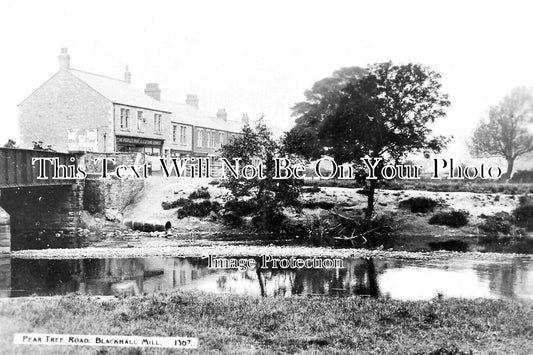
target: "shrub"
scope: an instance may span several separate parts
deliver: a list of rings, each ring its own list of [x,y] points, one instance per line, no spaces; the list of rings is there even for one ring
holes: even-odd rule
[[[486,234],[496,236],[494,235],[502,234],[507,235],[511,233],[512,227],[513,217],[509,213],[505,212],[499,212],[491,216],[486,217],[485,221],[477,226]]]
[[[251,214],[258,210],[258,204],[251,200],[239,200],[235,199],[227,202],[224,206],[225,209],[230,211],[234,213],[238,216],[243,216]]]
[[[533,230],[533,197],[526,195],[520,197],[519,201],[519,205],[514,211],[514,215],[516,219],[516,224],[521,227],[525,228],[528,230]]]
[[[321,208],[327,210],[331,210],[335,205],[335,204],[330,202],[324,201],[307,201],[303,203],[302,202],[301,207],[304,208],[312,209]]]
[[[521,170],[516,172],[515,172],[510,180],[511,182],[520,183],[533,183],[533,170]]]
[[[179,198],[179,199],[172,201],[163,201],[161,205],[162,205],[162,208],[166,210],[176,208],[176,207],[185,205],[189,200],[184,198]]]
[[[242,225],[243,221],[242,217],[236,213],[234,212],[227,212],[222,215],[222,222],[227,225],[234,227],[238,227]]]
[[[400,202],[400,207],[406,207],[410,208],[411,212],[416,213],[420,212],[422,213],[426,213],[433,210],[439,203],[439,202],[431,198],[425,197],[411,197],[410,199],[404,200]]]
[[[432,224],[443,225],[452,227],[457,228],[464,226],[468,224],[468,212],[461,210],[453,210],[448,212],[440,212],[434,215],[430,218],[429,223]]]
[[[191,199],[206,199],[210,198],[210,194],[207,187],[199,187],[201,188],[197,189],[190,194],[189,197]]]
[[[204,217],[208,215],[211,211],[218,212],[222,206],[217,202],[212,202],[208,200],[203,201],[198,203],[188,200],[178,211],[178,218],[183,218],[188,216],[199,217]]]

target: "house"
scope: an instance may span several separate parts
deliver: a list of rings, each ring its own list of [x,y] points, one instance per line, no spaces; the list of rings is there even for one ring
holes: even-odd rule
[[[236,121],[228,120],[226,110],[220,109],[215,117],[208,116],[199,109],[199,101],[197,95],[188,95],[185,103],[181,103],[170,101],[162,101],[165,108],[171,112],[170,120],[172,128],[172,136],[166,145],[168,151],[165,156],[176,157],[191,155],[196,157],[207,156],[216,156],[218,151],[222,145],[227,143],[230,139],[240,133],[244,125],[249,123],[248,117],[245,113],[241,121]]]
[[[59,71],[19,104],[19,123],[21,144],[26,147],[31,147],[33,141],[40,141],[58,151],[133,152],[143,152],[153,156],[175,157],[180,156],[215,156],[220,146],[239,133],[248,120],[246,115],[239,121],[228,120],[226,110],[220,109],[215,117],[207,115],[199,110],[199,101],[197,95],[189,95],[184,103],[161,100],[161,89],[157,83],[147,83],[144,93],[131,85],[131,74],[127,66],[122,80],[70,68],[70,57],[66,48],[62,48],[59,58]]]
[[[161,155],[165,138],[163,128],[170,125],[170,113],[160,102],[136,89],[131,84],[131,74],[127,67],[122,80],[70,68],[70,57],[66,48],[63,48],[59,57],[59,71],[19,104],[19,121],[21,145],[30,147],[33,141],[41,141],[58,151],[87,150],[102,152],[129,152],[134,151],[143,152],[153,155]]]

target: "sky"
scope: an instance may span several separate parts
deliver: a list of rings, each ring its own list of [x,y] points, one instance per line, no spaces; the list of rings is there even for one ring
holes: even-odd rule
[[[496,104],[515,86],[533,86],[533,6],[526,1],[318,1],[230,1],[53,1],[2,0],[0,7],[0,32],[2,47],[0,62],[0,96],[4,112],[1,119],[0,144],[11,138],[18,139],[18,104],[58,70],[58,56],[62,47],[68,47],[72,68],[120,78],[127,64],[132,74],[132,84],[142,90],[147,82],[158,82],[162,90],[162,99],[184,102],[187,94],[195,93],[199,96],[201,110],[214,116],[218,108],[226,108],[230,119],[238,119],[246,112],[252,119],[264,115],[266,122],[278,132],[290,129],[294,122],[290,107],[304,99],[303,93],[315,82],[332,74],[336,69],[386,61],[402,64],[410,62],[420,63],[442,74],[443,91],[449,94],[451,105],[445,117],[435,124],[435,132],[456,137],[447,152],[452,156],[464,155],[466,141],[480,119],[486,117],[489,107]]]

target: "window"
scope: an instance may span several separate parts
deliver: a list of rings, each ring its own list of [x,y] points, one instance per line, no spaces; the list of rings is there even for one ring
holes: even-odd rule
[[[214,132],[211,132],[210,143],[210,147],[214,148],[216,147],[215,144],[215,140],[216,132],[212,131]]]
[[[220,134],[216,132],[212,133],[214,134],[214,147],[220,147]]]
[[[173,125],[172,138],[173,142],[176,143],[177,141],[177,130],[178,126],[177,125]]]
[[[142,111],[138,111],[137,124],[137,130],[140,131],[142,130],[143,117],[143,113]]]
[[[186,143],[186,126],[180,126],[180,143],[183,145],[187,144]]]
[[[208,144],[206,144],[209,149],[211,146],[212,131],[211,133],[211,131],[207,131],[207,141],[206,143]]]
[[[203,133],[204,132],[200,129],[198,130],[197,141],[197,147],[202,147]]]
[[[161,133],[161,121],[162,115],[160,114],[154,114],[154,132]]]
[[[121,108],[120,111],[120,128],[122,129],[126,129],[128,128],[129,110],[130,109]]]
[[[223,144],[224,137],[224,133],[220,132],[219,143],[219,147],[221,147],[224,143]]]

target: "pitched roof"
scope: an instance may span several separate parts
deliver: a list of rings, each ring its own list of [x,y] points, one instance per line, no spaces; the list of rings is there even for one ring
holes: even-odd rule
[[[169,112],[160,102],[152,98],[134,87],[129,83],[122,80],[100,75],[73,69],[70,69],[69,72],[84,82],[96,91],[114,103],[161,111]]]
[[[171,112],[171,121],[181,123],[202,127],[237,133],[241,131],[243,125],[241,121],[226,120],[219,118],[209,116],[192,106],[186,104],[170,101],[162,101],[162,104],[165,106],[167,111]]]

